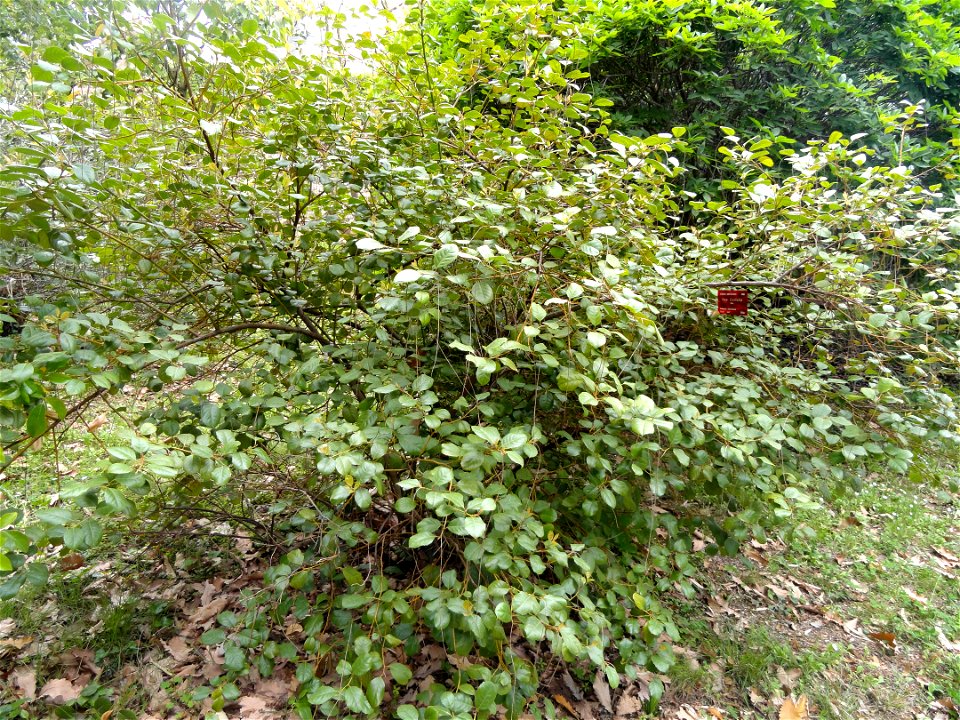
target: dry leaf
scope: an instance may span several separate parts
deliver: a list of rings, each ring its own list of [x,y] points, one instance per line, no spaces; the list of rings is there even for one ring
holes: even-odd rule
[[[851,634],[858,634],[858,628],[859,618],[854,618],[842,623],[842,626],[845,631]]]
[[[723,720],[723,712],[719,708],[713,707],[707,707],[707,713],[717,720]]]
[[[168,642],[162,643],[176,662],[183,662],[191,656],[192,650],[183,636],[177,635]]]
[[[94,433],[109,422],[109,418],[104,414],[100,414],[92,421],[87,425],[87,429],[91,432]]]
[[[77,700],[86,685],[80,684],[76,684],[65,678],[60,678],[48,681],[42,688],[39,697],[47,700],[50,704],[60,705]]]
[[[909,587],[904,587],[903,590],[906,595],[911,599],[920,604],[924,606],[928,605],[928,599],[925,597],[918,594]]]
[[[753,705],[759,709],[766,705],[766,698],[755,688],[751,687],[748,691],[749,700]]]
[[[686,704],[680,707],[677,712],[676,720],[702,720],[700,715],[694,707]]]
[[[34,639],[33,636],[23,636],[19,637],[0,638],[0,657],[15,650],[20,650],[32,643]]]
[[[594,712],[594,706],[584,700],[575,704],[575,708],[580,720],[597,720],[596,714]]]
[[[8,679],[12,686],[18,690],[19,696],[27,700],[32,700],[36,699],[36,671],[32,668],[24,667],[20,667],[13,670],[10,674]]]
[[[569,700],[559,693],[553,694],[553,700],[574,718],[578,718],[578,713],[571,704]]]
[[[897,647],[895,634],[890,632],[874,632],[866,634],[868,635],[866,636],[881,643],[891,652],[896,652]]]
[[[936,547],[932,548],[934,553],[947,562],[952,564],[953,567],[960,567],[960,557],[943,548]]]
[[[59,563],[61,570],[66,571],[74,570],[84,566],[85,560],[83,556],[78,553],[71,553],[60,558]]]
[[[194,626],[201,626],[210,621],[217,615],[226,608],[230,601],[229,597],[220,597],[214,599],[198,608],[188,619],[188,623]]]
[[[789,692],[794,688],[801,675],[801,670],[798,668],[788,671],[778,667],[777,676],[783,689]]]
[[[616,720],[621,720],[625,718],[631,717],[641,712],[645,709],[645,700],[637,696],[630,692],[625,692],[619,699],[616,708],[615,716]]]
[[[960,653],[960,642],[953,642],[948,639],[939,627],[937,631],[938,638],[941,644],[946,650],[957,653]]]
[[[797,701],[793,701],[792,697],[786,698],[781,706],[779,714],[779,720],[809,720],[808,703],[805,695],[801,695]]]
[[[603,707],[609,712],[613,711],[612,699],[609,685],[603,672],[598,669],[593,682],[593,688],[597,698]]]
[[[16,628],[16,622],[11,618],[0,620],[0,639],[4,638],[12,634]]]

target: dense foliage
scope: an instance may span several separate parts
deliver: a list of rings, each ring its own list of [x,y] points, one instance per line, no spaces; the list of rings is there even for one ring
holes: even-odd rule
[[[565,4],[566,16],[583,30],[587,43],[555,50],[562,57],[589,73],[583,84],[591,93],[614,100],[614,124],[623,131],[644,135],[666,131],[683,124],[696,153],[686,160],[697,166],[696,191],[712,187],[704,181],[723,175],[724,167],[716,152],[722,145],[723,125],[769,138],[790,138],[803,142],[838,131],[848,135],[864,133],[864,143],[880,152],[884,163],[914,165],[924,171],[927,185],[954,179],[952,142],[960,91],[960,4],[927,0],[857,0],[839,3],[780,0],[773,3],[691,0],[598,3],[582,0]],[[470,0],[439,0],[432,4],[431,25],[441,39],[441,54],[455,58],[471,42],[463,37],[476,27],[492,28],[493,43],[505,41],[497,30],[501,3]],[[898,123],[904,104],[924,108],[925,115],[904,132]]]
[[[254,667],[265,677],[278,662],[296,662],[301,714],[416,717],[487,717],[499,706],[522,711],[550,658],[603,671],[612,686],[644,669],[665,671],[677,633],[661,601],[666,591],[692,592],[697,546],[731,554],[820,492],[858,480],[866,470],[907,473],[914,449],[957,440],[959,218],[953,203],[840,132],[798,149],[776,138],[724,131],[725,202],[687,193],[687,129],[631,138],[610,129],[609,102],[581,91],[586,73],[568,58],[594,41],[578,20],[548,4],[522,1],[459,36],[457,55],[446,60],[413,5],[404,26],[381,44],[361,37],[362,64],[330,33],[321,57],[297,52],[277,22],[268,29],[233,9],[172,7],[171,14],[115,11],[69,48],[49,46],[31,72],[32,102],[17,103],[2,115],[6,163],[0,174],[0,259],[9,278],[30,290],[5,298],[0,355],[0,436],[8,475],[25,452],[56,450],[59,434],[99,402],[129,422],[128,443],[104,448],[102,474],[65,482],[51,507],[0,511],[2,595],[46,581],[48,558],[88,549],[126,527],[172,528],[190,517],[210,516],[243,528],[278,557],[246,613],[203,635],[225,651],[227,673],[216,702],[230,700],[230,680]],[[441,644],[445,673],[397,706],[423,648]],[[752,290],[748,317],[715,315],[718,285]],[[301,623],[308,640],[296,647],[280,632],[287,615]]]

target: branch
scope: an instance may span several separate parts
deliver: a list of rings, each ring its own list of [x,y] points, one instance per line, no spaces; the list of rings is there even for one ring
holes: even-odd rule
[[[301,334],[321,342],[325,341],[324,337],[320,334],[304,328],[276,323],[262,322],[246,322],[219,328],[199,336],[184,341],[175,346],[178,350],[218,336],[250,329],[272,330],[281,332]]]

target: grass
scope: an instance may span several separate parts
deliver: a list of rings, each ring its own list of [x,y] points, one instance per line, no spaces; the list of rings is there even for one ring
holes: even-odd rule
[[[960,567],[937,552],[960,556],[960,499],[952,468],[936,470],[921,468],[912,478],[873,476],[860,489],[836,496],[822,509],[804,512],[798,519],[809,530],[792,534],[784,545],[763,550],[755,559],[709,563],[706,596],[721,597],[731,610],[709,621],[703,618],[703,605],[688,604],[677,607],[686,645],[695,649],[696,659],[683,661],[671,672],[673,701],[723,707],[727,717],[770,717],[781,696],[806,694],[822,720],[853,720],[865,717],[899,719],[921,715],[931,702],[944,695],[960,705],[960,655],[945,648],[941,638],[960,642]],[[870,633],[891,633],[897,645],[895,650]],[[741,582],[730,583],[731,574]]]

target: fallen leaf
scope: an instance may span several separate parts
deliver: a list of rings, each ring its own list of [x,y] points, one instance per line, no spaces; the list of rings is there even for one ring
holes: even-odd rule
[[[707,707],[707,713],[718,720],[723,720],[723,712],[719,708],[713,707]]]
[[[32,700],[36,699],[36,673],[35,669],[26,667],[20,667],[13,670],[9,675],[8,680],[14,688],[18,690],[21,697],[27,700]]]
[[[788,671],[778,667],[777,676],[783,689],[789,692],[794,688],[801,675],[801,670],[797,668]]]
[[[868,635],[866,636],[877,641],[885,645],[890,652],[896,652],[897,648],[896,637],[894,633],[888,632],[874,632],[866,634]]]
[[[554,701],[564,709],[568,713],[575,718],[579,717],[577,712],[567,698],[557,692],[553,697]]]
[[[700,715],[694,707],[686,704],[680,707],[677,712],[676,720],[702,720]]]
[[[87,428],[90,432],[94,433],[109,422],[109,419],[106,414],[101,414],[92,420],[88,425],[87,423]]]
[[[192,650],[183,636],[177,635],[168,642],[162,643],[176,662],[183,662],[189,658],[192,654]]]
[[[842,626],[845,631],[851,634],[858,634],[858,627],[859,619],[854,617],[853,619],[843,622]]]
[[[960,557],[943,548],[937,547],[933,547],[932,549],[934,553],[944,560],[950,563],[955,567],[960,567]]]
[[[76,684],[65,678],[49,680],[41,689],[39,697],[47,700],[50,704],[61,705],[74,701],[79,697],[85,686],[86,685]]]
[[[766,698],[755,688],[751,687],[748,691],[749,701],[756,707],[760,709],[766,705]]]
[[[7,618],[0,621],[0,639],[11,635],[16,628],[16,622],[11,618]]]
[[[20,650],[32,643],[34,639],[33,636],[23,636],[19,637],[0,638],[0,656],[14,650]]]
[[[903,587],[903,591],[908,597],[921,605],[926,606],[928,603],[928,599],[925,597],[918,594],[909,587]]]
[[[596,714],[594,712],[594,706],[585,701],[580,701],[575,706],[577,714],[581,720],[597,720]]]
[[[74,570],[84,566],[85,560],[83,556],[78,553],[71,553],[60,558],[59,563],[61,570],[66,571]]]
[[[630,692],[624,692],[619,699],[616,708],[615,716],[616,720],[621,720],[643,712],[646,704],[644,699]]]
[[[948,639],[939,627],[937,631],[938,638],[942,646],[949,651],[957,653],[960,653],[960,642],[953,642]]]
[[[611,694],[609,685],[603,672],[598,669],[593,682],[593,688],[600,703],[608,712],[612,712],[613,708]]]
[[[265,699],[255,696],[245,696],[239,700],[239,705],[240,717],[245,720],[263,717],[268,707],[269,703]]]
[[[807,706],[808,703],[805,695],[801,695],[796,702],[790,697],[786,698],[781,706],[779,714],[779,720],[809,720],[810,717]]]
[[[214,599],[198,608],[188,619],[188,623],[194,626],[202,626],[210,621],[223,610],[230,603],[230,598],[226,597],[220,597]]]

